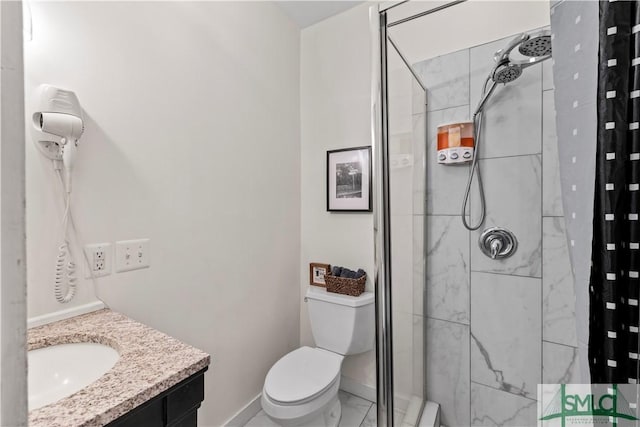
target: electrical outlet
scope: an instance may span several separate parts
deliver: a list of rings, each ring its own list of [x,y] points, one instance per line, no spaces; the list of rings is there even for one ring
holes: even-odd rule
[[[115,244],[115,256],[116,262],[115,266],[116,272],[121,272],[151,267],[150,266],[150,239],[139,239],[135,240],[117,241]]]
[[[85,277],[87,278],[104,276],[111,274],[111,243],[98,243],[96,244],[92,244],[86,245],[84,249],[88,263],[86,263],[86,272]]]

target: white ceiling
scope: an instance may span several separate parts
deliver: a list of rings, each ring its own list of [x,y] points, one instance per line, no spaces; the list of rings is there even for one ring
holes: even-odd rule
[[[313,1],[309,0],[307,1],[274,1],[293,21],[297,23],[300,28],[304,28],[358,5],[364,1]]]

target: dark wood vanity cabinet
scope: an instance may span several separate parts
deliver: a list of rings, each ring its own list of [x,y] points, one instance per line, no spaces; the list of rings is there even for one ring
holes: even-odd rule
[[[204,398],[204,373],[209,368],[205,368],[148,401],[108,424],[107,427],[197,427],[197,411]]]

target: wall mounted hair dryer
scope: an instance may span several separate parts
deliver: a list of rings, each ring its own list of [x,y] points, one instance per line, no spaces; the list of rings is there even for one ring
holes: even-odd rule
[[[71,194],[71,179],[75,158],[78,140],[84,132],[82,112],[78,99],[73,92],[47,85],[42,85],[39,89],[38,108],[32,117],[33,121],[33,136],[36,147],[46,157],[52,160],[55,171],[65,190],[64,198],[65,209],[62,221],[62,242],[59,247],[55,269],[55,285],[54,292],[57,302],[66,303],[74,298],[76,291],[76,266],[69,241],[69,225],[74,226],[70,208]],[[61,172],[61,162],[64,166],[64,179]]]
[[[43,85],[39,88],[40,96],[38,110],[33,114],[34,136],[36,146],[43,155],[55,161],[62,161],[65,169],[64,183],[66,192],[71,193],[71,172],[74,165],[77,145],[78,141],[84,130],[81,107],[75,93],[48,85]]]

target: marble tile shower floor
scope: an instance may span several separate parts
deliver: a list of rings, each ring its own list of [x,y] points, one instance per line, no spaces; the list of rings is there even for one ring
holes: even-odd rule
[[[376,427],[376,405],[369,401],[349,393],[339,390],[339,399],[342,405],[342,416],[338,427]],[[279,427],[274,422],[270,420],[263,410],[260,410],[244,427]]]

